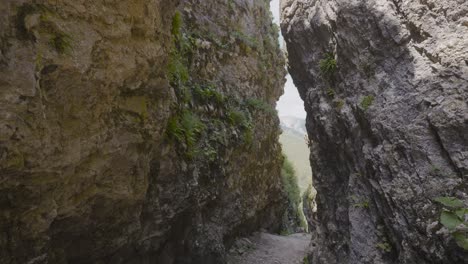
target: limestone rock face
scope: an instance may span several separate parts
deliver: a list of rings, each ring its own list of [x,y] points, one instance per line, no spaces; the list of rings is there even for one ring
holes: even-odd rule
[[[346,0],[284,0],[282,4],[282,31],[287,45],[290,71],[305,103],[308,135],[312,141],[311,156],[318,206],[315,246],[312,263],[360,263],[468,263],[468,253],[456,244],[453,236],[438,223],[441,209],[432,199],[441,196],[453,196],[464,201],[466,208],[468,200],[468,2],[461,0],[436,1],[432,0],[370,0],[366,1]]]
[[[128,0],[108,1],[42,0],[1,0],[0,13],[0,263],[223,263],[225,247],[237,236],[262,227],[275,229],[279,225],[285,208],[280,179],[281,153],[278,141],[279,121],[273,109],[284,84],[284,61],[276,41],[277,33],[271,22],[267,1]]]

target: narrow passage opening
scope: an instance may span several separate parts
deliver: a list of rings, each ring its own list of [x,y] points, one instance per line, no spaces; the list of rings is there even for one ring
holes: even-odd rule
[[[309,158],[310,154],[307,133],[305,125],[306,115],[303,102],[289,74],[288,73],[283,95],[277,103],[277,109],[281,124],[282,133],[280,137],[284,159],[281,175],[288,202],[288,207],[282,219],[282,229],[279,235],[260,232],[255,234],[248,238],[240,238],[231,250],[231,256],[228,262],[230,264],[271,263],[308,263],[308,255],[310,251],[311,234],[309,233],[312,215],[316,210],[315,199],[316,193],[312,183],[312,171]],[[270,7],[274,21],[280,27],[280,0],[271,0]],[[280,32],[278,41],[284,50],[284,42]]]

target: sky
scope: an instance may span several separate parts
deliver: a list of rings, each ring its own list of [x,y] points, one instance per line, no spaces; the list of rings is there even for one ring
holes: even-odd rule
[[[306,116],[303,105],[303,102],[300,97],[296,88],[293,83],[291,76],[288,73],[287,77],[287,81],[285,85],[285,89],[284,94],[280,99],[277,104],[277,108],[280,117],[283,116],[291,116],[300,118],[304,119]],[[271,10],[274,16],[274,22],[279,25],[280,9],[280,5],[279,0],[272,0],[270,3]],[[283,40],[280,35],[280,44],[283,44]]]

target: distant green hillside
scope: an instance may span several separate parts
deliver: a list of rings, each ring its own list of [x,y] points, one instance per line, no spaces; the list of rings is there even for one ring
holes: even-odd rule
[[[309,150],[307,146],[303,135],[293,130],[283,128],[283,133],[280,137],[280,141],[283,147],[283,153],[286,155],[293,165],[296,171],[298,179],[298,183],[302,194],[312,182],[312,174],[310,165],[309,160]]]

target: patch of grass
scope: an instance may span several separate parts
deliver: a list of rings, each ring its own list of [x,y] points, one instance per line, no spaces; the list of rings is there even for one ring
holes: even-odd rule
[[[351,200],[349,201],[353,204],[352,206],[356,208],[368,209],[370,208],[370,204],[369,200],[365,199],[361,199],[357,196],[355,195],[350,196]]]
[[[295,204],[300,203],[301,198],[300,195],[300,190],[297,182],[296,173],[294,168],[291,162],[284,156],[282,169],[281,172],[282,180],[284,187],[285,190],[291,203]]]
[[[19,32],[18,36],[22,39],[34,40],[34,35],[27,31],[25,21],[28,16],[36,14],[40,16],[40,32],[50,34],[49,45],[54,49],[60,54],[64,54],[69,53],[72,49],[72,45],[73,41],[72,37],[68,34],[64,32],[53,23],[49,19],[52,13],[45,5],[39,4],[24,4],[17,8],[17,17],[16,24]]]
[[[183,19],[182,14],[178,11],[176,11],[173,17],[172,24],[172,28],[171,32],[173,36],[178,37],[181,35],[181,31],[183,24]]]
[[[68,34],[62,31],[53,23],[48,19],[52,13],[45,5],[39,4],[22,4],[17,10],[16,24],[18,31],[18,37],[21,39],[25,39],[34,40],[35,38],[33,34],[29,32],[26,26],[25,21],[27,17],[35,14],[40,15],[40,32],[50,34],[49,45],[54,49],[60,54],[64,54],[69,53],[72,49],[72,45],[73,41],[72,37]]]
[[[284,220],[288,221],[289,219],[293,219],[296,225],[304,228],[304,230],[307,230],[307,223],[304,216],[301,205],[302,200],[301,193],[298,183],[298,181],[295,170],[291,162],[283,154],[283,164],[281,172],[281,175],[283,187],[288,199],[288,209]],[[288,226],[282,228],[288,230]]]
[[[228,122],[232,125],[241,127],[245,127],[248,126],[248,120],[246,116],[242,111],[236,110],[230,110],[227,115]]]
[[[246,127],[244,131],[242,136],[244,144],[248,145],[246,146],[251,146],[253,142],[254,136],[253,128],[251,127]]]
[[[235,126],[239,126],[244,123],[246,119],[244,113],[241,112],[236,110],[230,110],[227,115],[228,120],[231,125]]]
[[[54,48],[59,54],[64,54],[69,53],[72,49],[72,40],[71,36],[65,33],[61,32],[55,32],[55,33],[52,37],[49,42],[50,46]]]
[[[234,12],[235,3],[234,0],[228,0],[228,8],[229,12]]]
[[[226,99],[224,95],[215,90],[213,86],[209,85],[205,85],[203,86],[194,86],[192,90],[196,98],[200,100],[203,103],[214,103],[218,105],[222,105],[225,101]]]
[[[367,200],[363,201],[362,202],[353,204],[354,207],[358,208],[369,209],[370,207],[369,201]]]
[[[192,56],[195,45],[195,40],[189,35],[183,34],[184,24],[183,20],[182,15],[179,11],[176,11],[172,23],[173,47],[170,52],[169,61],[167,67],[167,71],[168,78],[172,86],[176,88],[182,88],[190,79],[189,61]]]
[[[319,65],[320,71],[323,77],[327,80],[331,80],[337,69],[337,64],[334,53],[330,52],[325,54],[325,58],[321,60],[320,59]]]
[[[328,88],[326,91],[327,95],[331,98],[334,98],[335,96],[335,92],[332,88]]]
[[[384,252],[388,253],[392,251],[392,246],[387,242],[384,242],[376,244],[376,248],[377,248]]]
[[[186,110],[180,115],[172,117],[169,121],[166,130],[166,134],[170,140],[175,140],[177,143],[185,145],[186,150],[186,154],[189,159],[193,158],[196,153],[196,145],[201,135],[205,131],[206,127],[201,121],[198,116]]]
[[[182,128],[179,123],[179,119],[178,116],[174,116],[169,119],[166,130],[166,136],[169,138],[174,140],[178,142],[183,142],[184,138],[184,133]]]
[[[264,111],[264,112],[272,114],[276,114],[276,110],[267,103],[264,101],[254,98],[250,98],[245,101],[245,103],[248,108],[255,111],[256,110]]]
[[[279,35],[280,30],[279,26],[275,23],[273,23],[271,24],[270,33],[271,35],[276,37],[277,36]]]
[[[185,111],[182,116],[180,120],[180,125],[182,126],[183,132],[185,136],[186,143],[189,148],[194,146],[197,140],[198,136],[202,133],[205,128],[205,126],[196,115],[187,111]]]
[[[367,78],[370,78],[375,75],[375,71],[371,64],[369,63],[364,63],[361,67],[363,72]]]
[[[375,98],[373,97],[375,96],[370,95],[369,96],[365,96],[361,101],[360,106],[364,109],[362,110],[367,111],[369,108],[373,103]]]
[[[336,100],[335,105],[335,106],[337,110],[341,110],[344,106],[345,103],[344,100],[340,99],[338,100]]]
[[[170,82],[174,84],[177,83],[181,82],[182,83],[186,83],[189,79],[190,78],[189,74],[189,70],[185,62],[183,57],[177,52],[172,52],[169,61],[167,68],[168,75]]]
[[[259,44],[256,38],[251,36],[246,35],[245,33],[240,30],[237,30],[233,32],[232,31],[231,36],[234,37],[239,43],[239,45],[241,49],[245,54],[249,54],[254,50],[258,49]]]

